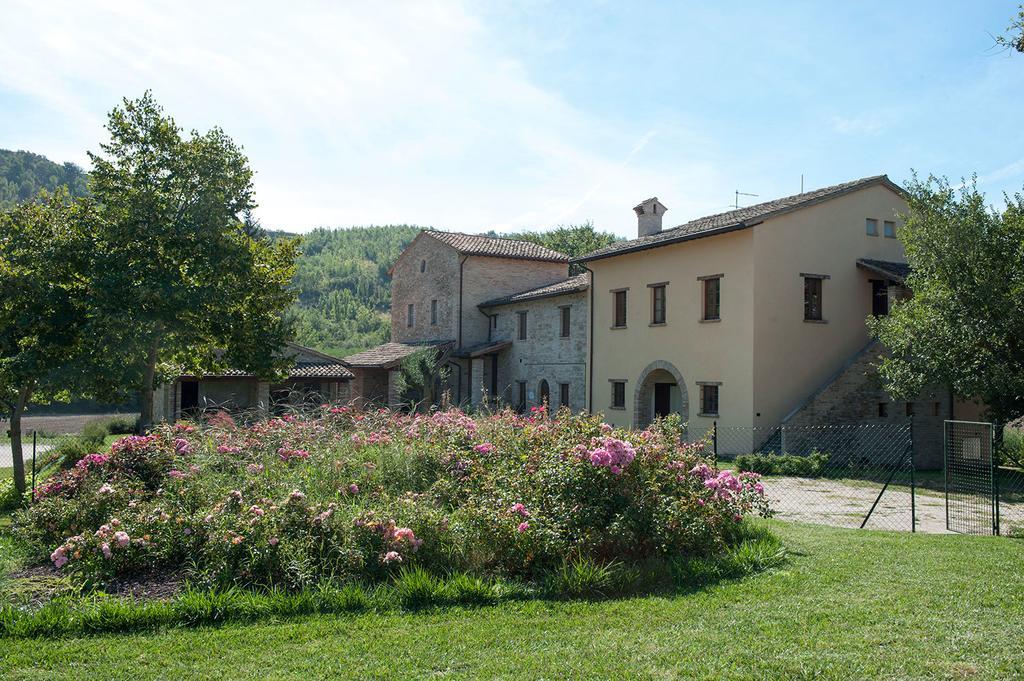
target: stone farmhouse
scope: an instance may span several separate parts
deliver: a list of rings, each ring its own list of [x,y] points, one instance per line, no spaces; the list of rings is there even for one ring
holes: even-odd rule
[[[893,402],[869,369],[882,350],[869,338],[866,317],[887,314],[892,301],[909,294],[904,283],[908,271],[898,233],[901,215],[908,209],[900,189],[883,174],[692,220],[676,227],[662,227],[666,207],[655,197],[636,205],[637,236],[575,259],[585,274],[569,276],[569,257],[525,241],[433,231],[421,232],[392,267],[392,342],[343,359],[353,373],[352,397],[397,405],[395,378],[402,359],[425,345],[445,353],[450,369],[449,395],[456,404],[504,403],[522,409],[541,404],[602,413],[614,425],[643,427],[657,416],[678,412],[694,433],[704,433],[713,425],[772,428],[781,424],[880,423],[912,418],[918,462],[929,466],[941,453],[942,419],[976,417],[978,405],[955,400],[948,390],[936,387],[912,402]]]
[[[354,374],[352,395],[367,401],[397,405],[396,380],[402,360],[423,346],[433,346],[445,355],[450,370],[447,390],[454,403],[480,405],[485,402],[511,404],[521,409],[546,403],[555,408],[565,405],[575,410],[586,409],[587,277],[569,277],[569,256],[525,241],[425,230],[409,245],[392,266],[392,342],[343,358]]]

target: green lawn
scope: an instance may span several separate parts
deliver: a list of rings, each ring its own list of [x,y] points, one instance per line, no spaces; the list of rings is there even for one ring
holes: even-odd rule
[[[79,678],[401,678],[703,678],[710,679],[1019,678],[1024,671],[1024,542],[1002,538],[895,534],[773,523],[793,554],[785,569],[683,595],[598,602],[520,602],[476,609],[328,617],[122,636],[109,635],[61,640],[0,641],[0,678],[50,678],[63,675]]]

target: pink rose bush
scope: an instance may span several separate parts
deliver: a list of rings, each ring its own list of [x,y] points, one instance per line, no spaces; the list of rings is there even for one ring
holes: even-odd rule
[[[680,442],[678,422],[661,422],[642,432],[617,429],[593,417],[535,409],[525,416],[505,411],[473,418],[455,409],[418,414],[325,405],[313,414],[285,416],[246,425],[219,413],[206,422],[157,427],[150,435],[120,438],[107,453],[92,453],[36,490],[36,504],[16,517],[16,535],[59,570],[100,581],[133,571],[188,568],[197,583],[303,587],[323,578],[380,581],[407,567],[533,578],[581,554],[603,561],[714,554],[728,547],[744,517],[770,513],[758,475],[716,469],[703,443]]]

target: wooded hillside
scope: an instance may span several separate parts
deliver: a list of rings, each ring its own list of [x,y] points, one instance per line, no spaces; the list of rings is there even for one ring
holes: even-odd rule
[[[290,311],[296,323],[296,340],[300,343],[337,356],[347,355],[387,341],[390,335],[390,280],[387,271],[396,258],[423,228],[410,225],[386,225],[336,229],[322,228],[300,235],[279,231],[267,231],[269,238],[301,237],[301,252],[294,281],[299,298]],[[61,185],[67,185],[72,194],[78,196],[87,194],[87,173],[73,163],[58,164],[32,152],[0,150],[0,210],[36,196],[40,189],[52,190]],[[595,231],[590,223],[576,226],[563,226],[547,232],[532,231],[499,236],[525,239],[574,256],[602,247],[615,239],[614,235]]]

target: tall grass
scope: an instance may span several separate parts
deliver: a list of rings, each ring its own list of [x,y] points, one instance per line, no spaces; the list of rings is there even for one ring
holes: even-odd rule
[[[255,591],[233,587],[219,590],[187,590],[169,601],[150,601],[95,594],[87,596],[60,596],[39,607],[0,604],[0,638],[52,637],[140,631],[172,627],[216,626],[221,624],[279,618],[452,607],[478,607],[518,600],[545,598],[595,599],[668,591],[686,592],[721,579],[735,579],[775,568],[785,562],[786,554],[779,540],[768,531],[757,527],[744,530],[745,539],[718,557],[681,559],[627,564],[619,562],[600,563],[586,557],[574,557],[550,573],[539,588],[522,583],[497,579],[486,579],[457,572],[440,578],[419,567],[402,570],[390,584],[368,587],[358,584],[323,584],[298,591],[278,589]],[[7,547],[0,536],[0,556]]]

